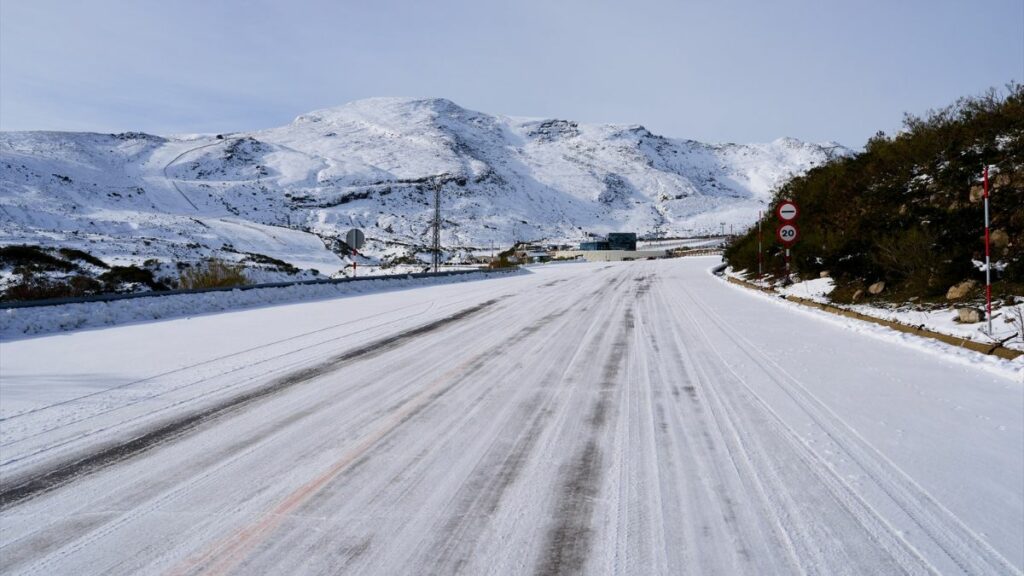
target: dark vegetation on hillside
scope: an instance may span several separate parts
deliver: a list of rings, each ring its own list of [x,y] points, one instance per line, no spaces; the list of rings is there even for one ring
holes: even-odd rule
[[[868,295],[864,288],[879,281],[886,282],[879,299],[941,299],[952,285],[968,280],[984,281],[984,274],[971,261],[984,259],[983,207],[981,182],[983,165],[990,168],[992,259],[1002,271],[993,270],[994,297],[1024,294],[1024,87],[1013,83],[1002,93],[992,90],[980,97],[964,98],[946,108],[930,112],[923,117],[905,115],[903,131],[892,137],[880,132],[869,140],[862,154],[833,161],[785,184],[776,192],[771,209],[782,199],[795,199],[801,210],[798,224],[802,236],[792,250],[794,273],[808,279],[826,271],[837,281],[832,299],[845,302]],[[727,249],[725,257],[734,268],[757,271],[757,226],[736,240]],[[763,222],[766,272],[778,277],[783,274],[782,248],[774,239],[775,217],[771,210]]]
[[[11,273],[11,281],[6,283],[0,294],[0,301],[16,301],[83,296],[112,292],[131,292],[139,289],[166,290],[170,288],[166,279],[157,279],[152,266],[111,266],[87,252],[70,248],[46,248],[28,245],[11,245],[0,247],[0,270]]]
[[[293,277],[303,272],[289,263],[263,254],[241,251],[226,245],[222,251],[238,256],[232,260],[211,258],[204,261],[164,263],[154,259],[147,260],[138,265],[112,265],[82,250],[63,247],[46,247],[34,245],[0,245],[0,301],[21,301],[88,296],[100,294],[239,286],[252,283],[246,275],[247,270],[274,273],[285,273]],[[312,275],[319,275],[318,271],[310,269]]]

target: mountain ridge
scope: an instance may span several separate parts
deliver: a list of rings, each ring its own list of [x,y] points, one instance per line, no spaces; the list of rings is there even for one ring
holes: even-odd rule
[[[658,135],[639,124],[587,124],[564,119],[511,117],[468,110],[444,98],[376,97],[300,114],[288,125],[260,130],[213,135],[161,136],[142,133],[0,132],[0,243],[81,248],[113,263],[138,263],[150,259],[171,262],[253,253],[334,275],[346,264],[338,238],[351,227],[364,228],[370,241],[365,251],[368,265],[414,260],[429,240],[433,181],[443,181],[444,245],[482,248],[525,240],[572,244],[592,234],[626,229],[645,235],[678,236],[750,224],[782,181],[851,151],[835,143],[811,144],[784,137],[767,144],[708,144]]]

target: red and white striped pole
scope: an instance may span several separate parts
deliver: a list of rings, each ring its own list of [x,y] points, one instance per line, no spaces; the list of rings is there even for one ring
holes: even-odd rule
[[[991,338],[992,335],[992,316],[991,293],[991,279],[990,246],[989,211],[989,190],[988,165],[985,165],[983,173],[984,209],[985,245],[986,296],[986,314],[988,325],[988,333]]]

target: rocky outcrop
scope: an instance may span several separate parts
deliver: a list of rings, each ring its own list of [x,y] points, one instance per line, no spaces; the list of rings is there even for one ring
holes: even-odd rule
[[[946,300],[957,300],[962,299],[968,295],[977,287],[977,282],[973,280],[968,280],[957,284],[949,288],[946,295]]]

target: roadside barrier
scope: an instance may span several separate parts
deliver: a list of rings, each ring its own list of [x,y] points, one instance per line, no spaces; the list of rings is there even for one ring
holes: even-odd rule
[[[789,301],[838,315],[888,327],[895,330],[944,342],[944,343],[1009,360],[1013,360],[1023,355],[1024,352],[1006,348],[1000,343],[984,343],[933,331],[924,328],[895,321],[877,318],[831,304],[823,303],[791,295],[781,295],[772,289],[754,284],[737,278],[726,276],[726,280],[731,283],[784,298]]]
[[[722,255],[725,251],[720,248],[699,248],[701,249],[684,250],[686,249],[680,250],[670,251],[670,255],[677,257],[702,256],[713,255]]]

